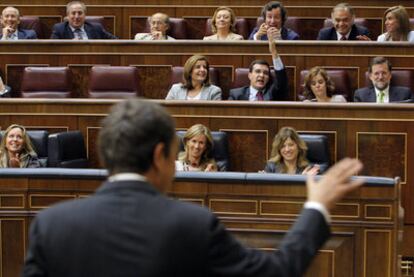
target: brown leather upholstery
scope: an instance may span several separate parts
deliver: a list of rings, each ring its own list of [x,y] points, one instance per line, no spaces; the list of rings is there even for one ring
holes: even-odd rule
[[[393,68],[392,73],[391,85],[396,86],[402,86],[407,87],[411,89],[411,91],[414,91],[414,71],[412,70],[394,70]],[[372,86],[372,82],[369,78],[369,72],[365,73],[366,78],[365,82],[365,86],[368,87]]]
[[[102,16],[86,16],[85,20],[89,22],[90,23],[99,24],[103,26],[105,26],[104,21],[104,17]]]
[[[333,82],[334,82],[335,86],[335,93],[333,94],[338,94],[343,95],[349,102],[353,97],[353,92],[352,90],[349,76],[346,70],[334,70],[326,69],[327,72]],[[308,73],[308,70],[303,70],[300,74],[300,83],[298,89],[298,98],[299,100],[303,100],[304,98],[303,94],[304,90],[303,85],[305,77]]]
[[[354,23],[357,25],[365,27],[369,29],[369,27],[368,20],[364,18],[355,18]],[[327,18],[324,20],[324,24],[323,27],[325,28],[329,27],[333,27],[333,23],[331,18]]]
[[[250,85],[250,81],[248,78],[249,68],[236,68],[235,71],[234,75],[234,79],[231,86],[233,88],[237,88],[241,87],[248,86]],[[271,70],[271,74],[274,81],[276,77],[275,72],[272,68]]]
[[[183,81],[183,67],[178,66],[176,67],[172,67],[171,81],[171,85],[177,83],[182,83]],[[221,86],[219,84],[219,77],[218,70],[210,66],[209,71],[210,83],[217,86]]]
[[[138,83],[138,72],[136,67],[128,66],[93,66],[90,71],[89,80],[89,85],[88,94],[90,98],[123,98],[134,97],[139,95]]]
[[[244,39],[248,39],[249,34],[250,34],[249,30],[248,21],[244,18],[238,18],[237,17],[235,26],[236,32],[237,34],[242,35]],[[206,21],[205,32],[205,36],[209,36],[213,34],[212,31],[211,27],[211,23],[212,19],[210,18]]]
[[[44,35],[43,29],[39,18],[38,16],[21,16],[20,18],[20,22],[19,27],[23,29],[27,29],[34,30],[36,33],[38,38],[44,39],[46,38]]]
[[[71,76],[70,71],[68,67],[26,67],[23,74],[21,86],[21,93],[22,97],[27,98],[68,98],[72,97]]]
[[[170,24],[169,29],[166,34],[176,39],[186,39],[188,38],[187,31],[187,23],[185,19],[181,18],[170,18]],[[150,17],[149,17],[146,23],[146,24],[144,32],[150,32]]]

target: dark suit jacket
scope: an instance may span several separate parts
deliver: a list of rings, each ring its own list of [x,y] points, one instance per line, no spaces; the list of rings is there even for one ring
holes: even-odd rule
[[[205,208],[171,199],[159,193],[149,183],[134,181],[119,181],[114,183],[107,182],[92,196],[85,199],[66,202],[40,212],[31,224],[28,251],[24,268],[23,276],[77,276],[124,276],[163,276],[250,276],[254,277],[281,276],[301,276],[319,247],[329,238],[329,228],[320,212],[310,209],[304,209],[296,224],[282,242],[277,253],[267,253],[245,248],[230,235],[214,215]]]
[[[87,33],[88,39],[116,39],[118,38],[105,30],[100,24],[96,23],[90,23],[86,21],[84,24],[84,28],[86,33]],[[69,24],[67,21],[60,23],[54,25],[51,37],[51,39],[73,39],[74,37],[73,33],[69,26]]]
[[[37,35],[35,31],[34,30],[24,29],[20,29],[19,27],[18,32],[18,39],[37,39]],[[0,39],[2,38],[2,34],[0,34]]]
[[[271,85],[268,85],[264,92],[263,97],[265,101],[275,100],[276,101],[282,101],[287,100],[288,96],[288,81],[286,72],[285,68],[281,70],[275,71],[276,74],[276,78]],[[239,88],[231,89],[230,94],[228,100],[249,100],[250,90],[250,86],[246,86]]]
[[[336,29],[333,27],[327,27],[329,28],[324,28],[320,30],[318,35],[317,40],[338,40]],[[354,24],[352,25],[350,34],[348,38],[348,40],[357,40],[356,36],[363,35],[370,36],[368,29],[362,26],[359,26]]]
[[[409,88],[405,87],[397,86],[390,86],[389,91],[389,101],[392,102],[397,102],[409,100],[413,98],[413,96],[412,92]],[[376,102],[376,95],[374,87],[367,87],[356,90],[354,96],[354,102]]]

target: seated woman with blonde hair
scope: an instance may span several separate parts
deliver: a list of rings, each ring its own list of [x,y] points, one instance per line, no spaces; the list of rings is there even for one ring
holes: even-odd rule
[[[310,165],[309,161],[306,158],[307,148],[306,144],[292,127],[282,127],[274,138],[272,145],[271,157],[267,163],[264,172],[269,173],[301,174],[316,175],[320,169],[319,165]]]
[[[230,7],[221,6],[223,7],[218,7],[215,11],[211,21],[211,29],[214,34],[210,36],[205,36],[202,40],[243,40],[242,36],[236,33],[235,25],[236,23],[236,17],[234,12]]]
[[[324,68],[318,67],[312,67],[309,71],[305,78],[303,86],[304,88],[304,95],[306,99],[303,101],[322,102],[347,102],[343,96],[338,94],[334,95],[335,89],[335,85]]]
[[[222,92],[220,88],[214,85],[210,84],[209,67],[208,59],[204,56],[198,55],[194,55],[187,60],[184,66],[183,73],[183,83],[178,83],[173,85],[167,95],[166,100],[222,100]]]
[[[213,146],[213,139],[210,130],[205,126],[201,124],[197,124],[190,127],[185,134],[182,140],[183,142],[185,151],[179,153],[178,158],[176,162],[176,171],[217,171],[217,167],[216,163],[214,159],[210,157]]]
[[[14,124],[8,127],[3,135],[0,145],[0,168],[6,168],[10,167],[21,168],[36,168],[40,167],[40,163],[31,143],[30,139],[24,127],[20,125]]]
[[[411,30],[409,19],[409,16],[406,10],[403,6],[394,6],[386,10],[384,14],[384,29],[387,31],[379,36],[378,35],[377,41],[383,42],[390,41],[403,41],[414,42],[414,31]]]

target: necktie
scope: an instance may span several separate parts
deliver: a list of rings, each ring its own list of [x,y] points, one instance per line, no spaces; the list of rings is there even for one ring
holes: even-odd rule
[[[258,91],[256,95],[257,101],[263,101],[264,100],[263,96],[263,92],[262,91]]]
[[[83,31],[80,29],[75,29],[74,31],[75,37],[76,39],[83,40]]]
[[[380,103],[384,103],[384,99],[385,95],[384,91],[380,91],[378,96],[379,96],[378,102]]]
[[[346,36],[342,35],[344,36],[341,36],[340,40],[343,40],[341,41],[346,40],[347,40]]]

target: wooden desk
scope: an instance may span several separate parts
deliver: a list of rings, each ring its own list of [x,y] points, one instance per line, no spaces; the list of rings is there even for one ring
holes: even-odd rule
[[[218,215],[227,227],[246,245],[268,251],[274,250],[281,238],[297,217],[306,198],[306,189],[304,185],[305,176],[287,176],[239,173],[235,174],[205,174],[200,178],[192,172],[189,176],[180,173],[169,193],[172,197],[206,206]],[[400,253],[398,239],[401,228],[399,213],[399,184],[391,179],[382,178],[370,181],[338,204],[332,214],[332,237],[323,247],[306,276],[376,276],[380,277],[396,276],[399,271],[398,257]],[[0,171],[0,248],[2,252],[0,256],[0,276],[14,277],[19,275],[27,245],[27,237],[30,221],[38,211],[60,201],[85,197],[98,187],[106,175],[100,170],[85,173],[81,170],[44,169],[36,170],[29,170],[32,174],[24,173],[24,169],[16,169],[12,175],[8,169]]]

